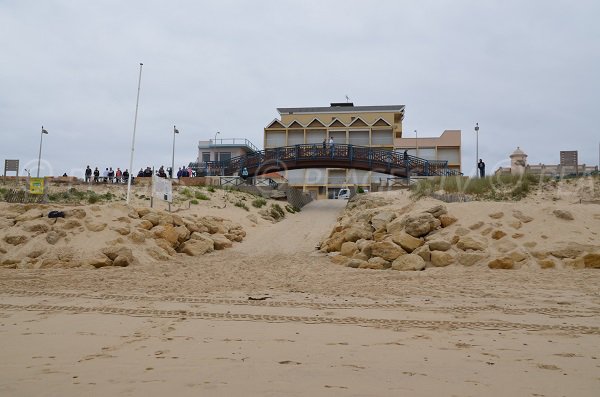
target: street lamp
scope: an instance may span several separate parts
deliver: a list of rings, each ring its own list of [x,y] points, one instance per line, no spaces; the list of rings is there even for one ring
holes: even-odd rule
[[[174,125],[173,132],[173,142],[172,161],[171,173],[170,177],[173,178],[175,174],[174,173],[174,162],[175,144],[175,138],[176,134],[179,134],[179,130]]]
[[[44,134],[48,134],[48,131],[44,129],[44,128],[42,125],[41,132],[40,143],[38,160],[37,175],[38,179],[39,178],[40,170],[41,154],[42,150],[42,139]]]
[[[474,129],[476,133],[476,174],[477,176],[478,168],[478,163],[479,159],[478,150],[478,137],[479,127],[477,122],[474,128]]]
[[[220,134],[220,131],[217,131],[215,134],[214,142],[215,146],[216,144],[217,135]]]
[[[414,130],[415,136],[416,152],[416,157],[418,157],[418,135],[417,130]]]

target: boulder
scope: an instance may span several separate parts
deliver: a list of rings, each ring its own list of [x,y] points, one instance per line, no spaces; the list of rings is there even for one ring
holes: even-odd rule
[[[155,227],[151,230],[153,234],[156,239],[162,239],[166,241],[174,248],[179,245],[179,234],[177,230],[171,225],[166,224],[164,225],[160,225]]]
[[[514,239],[518,239],[524,237],[524,234],[522,233],[515,233],[510,236]]]
[[[173,225],[173,217],[171,214],[163,212],[159,212],[161,213],[158,213],[159,217],[159,225]]]
[[[179,252],[184,253],[190,256],[198,256],[214,251],[214,242],[211,240],[203,240],[191,239],[183,243],[179,248]]]
[[[504,231],[500,230],[494,230],[491,235],[491,238],[495,240],[498,240],[506,236],[507,235]]]
[[[457,243],[458,248],[464,251],[470,250],[475,251],[484,251],[487,247],[487,243],[482,239],[470,236],[462,236]]]
[[[65,230],[70,230],[76,228],[78,228],[82,226],[81,222],[80,222],[76,219],[68,219],[63,223],[62,224],[62,228]]]
[[[421,256],[414,254],[407,254],[401,256],[394,260],[390,268],[394,270],[405,271],[416,271],[423,270],[426,266],[425,262]]]
[[[35,220],[33,221],[29,221],[22,224],[23,229],[28,232],[33,233],[36,235],[39,234],[46,233],[50,230],[50,226],[48,224],[45,220]]]
[[[115,260],[118,256],[125,256],[129,257],[133,259],[133,254],[131,248],[123,246],[109,246],[102,249],[101,252],[111,260]]]
[[[444,267],[449,265],[453,263],[454,261],[454,256],[448,252],[438,251],[431,251],[431,262],[434,266],[439,267]]]
[[[451,243],[447,241],[443,240],[433,240],[428,242],[429,249],[432,251],[446,251],[450,249],[451,247]]]
[[[16,234],[11,234],[13,233],[5,235],[4,237],[4,241],[9,244],[14,245],[19,245],[24,243],[28,241],[28,237],[26,235]]]
[[[161,218],[157,213],[149,212],[142,216],[141,215],[141,219],[149,222],[154,226],[160,225],[159,224]]]
[[[151,209],[147,208],[136,208],[135,210],[137,213],[138,217],[142,218],[146,215],[152,212]]]
[[[90,231],[95,232],[99,232],[105,229],[107,225],[106,223],[98,223],[86,220],[85,223],[86,228]]]
[[[111,230],[115,231],[121,235],[123,235],[124,236],[129,234],[130,232],[131,231],[129,226],[127,225],[123,226],[115,226],[111,227]]]
[[[14,218],[16,222],[30,221],[33,220],[44,217],[45,216],[41,209],[38,209],[34,208],[29,210],[24,213],[19,215]]]
[[[535,219],[527,215],[524,215],[521,211],[517,210],[514,210],[513,213],[513,217],[524,223],[528,223],[534,220]]]
[[[447,210],[445,206],[441,204],[438,204],[424,211],[424,212],[432,214],[435,218],[439,218],[441,216],[445,214],[447,214]]]
[[[386,229],[387,233],[391,234],[395,234],[398,233],[403,230],[406,223],[406,221],[408,217],[404,216],[405,217],[399,218],[397,217],[386,225]]]
[[[556,265],[555,261],[550,258],[546,258],[548,259],[543,259],[537,260],[538,265],[543,269],[554,268],[556,267]]]
[[[373,238],[373,234],[370,230],[370,226],[363,224],[358,224],[357,226],[353,226],[349,228],[344,230],[341,232],[344,237],[344,241],[354,242],[360,239],[364,239],[369,240]]]
[[[369,265],[366,261],[358,259],[350,259],[345,265],[346,267],[355,268],[365,268]]]
[[[176,226],[185,226],[185,223],[182,217],[176,214],[171,214],[173,224]]]
[[[497,212],[496,212],[488,214],[489,217],[493,219],[499,219],[503,217],[504,215],[505,214],[501,211]]]
[[[392,211],[383,211],[371,217],[371,224],[374,231],[385,229],[388,223],[389,223],[396,218],[396,213]]]
[[[147,249],[146,251],[153,259],[161,261],[166,261],[170,260],[170,256],[166,253],[166,251],[159,247],[156,246],[152,246],[148,248]]]
[[[345,266],[351,259],[347,257],[340,255],[332,255],[331,257],[330,255],[330,260],[335,264]]]
[[[90,265],[96,268],[104,267],[108,266],[112,266],[112,260],[107,256],[100,252],[98,252],[93,255],[83,260],[84,265],[85,264]],[[59,261],[52,259],[55,263]]]
[[[321,251],[326,252],[335,252],[340,251],[342,244],[345,242],[344,237],[341,232],[337,232],[331,237],[325,240],[321,245]],[[195,234],[197,233],[193,233],[192,236]]]
[[[62,236],[56,231],[49,231],[45,238],[48,243],[52,245],[56,244],[60,238]]]
[[[565,266],[571,267],[575,269],[581,269],[585,268],[585,262],[583,257],[579,257],[581,258],[570,259],[572,258],[567,258],[563,259],[563,264],[564,262]]]
[[[459,227],[454,231],[455,235],[460,236],[458,237],[464,236],[470,233],[470,230],[466,228],[462,227]]]
[[[382,258],[378,257],[373,257],[368,260],[368,262],[372,265],[371,269],[387,269],[391,267],[391,262],[387,261]]]
[[[455,217],[451,215],[447,214],[444,214],[439,217],[439,218],[442,228],[445,228],[455,223],[458,219]]]
[[[509,221],[508,225],[513,228],[518,230],[519,229],[522,227],[522,222],[518,220],[514,220],[510,222]]]
[[[151,222],[147,220],[141,220],[139,224],[136,226],[138,227],[145,230],[149,230],[153,228],[154,226],[155,225]]]
[[[219,233],[215,233],[210,236],[214,243],[214,249],[217,250],[221,250],[232,247],[232,242],[223,234]]]
[[[142,233],[138,231],[135,231],[130,234],[130,236],[131,240],[136,243],[143,243],[145,240],[145,235]]]
[[[467,266],[472,266],[482,261],[488,257],[488,255],[484,253],[478,252],[459,252],[457,255],[456,260],[460,265]]]
[[[401,247],[390,241],[384,241],[380,242],[375,242],[371,247],[371,256],[376,256],[388,261],[393,261],[400,256],[406,254],[406,253]]]
[[[600,253],[590,253],[583,256],[584,264],[586,268],[591,268],[600,269]]]
[[[128,217],[134,219],[139,219],[140,216],[136,210],[132,208],[128,212]]]
[[[507,254],[516,262],[521,262],[529,258],[529,256],[527,253],[520,249],[517,249]]]
[[[496,250],[502,253],[507,253],[516,249],[518,245],[513,241],[508,239],[506,239],[502,240],[494,241],[493,244]]]
[[[565,220],[574,220],[574,218],[571,212],[567,211],[568,210],[555,209],[553,212],[553,213],[557,218]]]
[[[420,237],[424,236],[436,228],[441,223],[431,214],[426,212],[420,214],[408,217],[406,221],[405,228],[405,232],[409,234],[414,237]]]
[[[344,242],[341,247],[340,254],[347,257],[353,257],[353,255],[359,251],[355,242]]]
[[[558,258],[575,258],[581,256],[585,251],[594,251],[594,246],[572,242],[564,242],[558,244],[555,248],[550,249],[550,254]]]
[[[354,259],[358,259],[366,261],[370,260],[368,259],[370,258],[366,255],[360,252],[357,252],[350,258]]]
[[[476,223],[469,226],[469,229],[474,230],[476,230],[480,228],[484,225],[484,222],[480,221]]]
[[[503,258],[498,258],[493,260],[488,263],[488,267],[492,269],[513,269],[514,267],[514,261],[512,258],[508,257],[501,257]]]
[[[406,232],[402,231],[402,232],[395,234],[391,236],[392,241],[397,244],[401,247],[406,251],[410,253],[412,252],[417,248],[424,244],[423,240],[412,236]]]
[[[179,225],[181,226],[177,226],[173,229],[176,231],[178,235],[178,241],[181,243],[189,239],[191,234],[189,230],[184,226]]]
[[[431,258],[431,253],[430,249],[428,245],[424,245],[412,251],[412,254],[418,255],[426,262],[430,262]]]
[[[81,208],[69,208],[71,209],[64,210],[65,217],[67,218],[71,217],[79,219],[83,219],[85,218],[87,214],[85,210]]]
[[[227,229],[225,228],[223,224],[213,217],[204,217],[199,219],[199,223],[205,226],[210,234],[220,233],[225,234],[223,233],[227,233]]]
[[[29,258],[37,258],[46,252],[46,248],[45,246],[41,244],[37,243],[32,246],[29,244],[24,252],[25,256]]]

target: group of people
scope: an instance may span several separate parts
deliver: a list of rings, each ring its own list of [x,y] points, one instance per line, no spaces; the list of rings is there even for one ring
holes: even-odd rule
[[[102,182],[107,183],[126,183],[129,178],[129,172],[126,168],[123,172],[119,167],[115,170],[111,167],[107,168],[101,173],[97,166],[93,171],[88,164],[85,171],[85,182],[88,183],[95,182],[93,183],[98,183]]]

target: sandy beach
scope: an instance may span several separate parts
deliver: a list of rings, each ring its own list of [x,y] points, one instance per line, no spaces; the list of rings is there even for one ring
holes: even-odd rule
[[[484,266],[462,266],[432,267],[422,272],[358,269],[335,265],[328,255],[316,249],[344,213],[345,200],[324,200],[310,203],[299,213],[290,215],[280,222],[249,222],[244,211],[234,207],[215,213],[243,224],[246,237],[230,248],[195,257],[178,254],[168,261],[142,262],[126,267],[27,269],[0,269],[0,351],[5,358],[0,365],[0,394],[10,396],[148,395],[343,396],[437,395],[458,396],[596,396],[600,387],[600,273],[595,269],[521,267],[517,270],[494,270]],[[581,242],[593,243],[598,229],[597,206],[567,204],[576,217],[587,214],[568,234]],[[518,207],[541,222],[532,222],[519,230],[530,236],[536,223],[550,222],[543,227],[549,239],[537,239],[543,248],[564,240],[553,222],[541,216],[549,209],[533,201]],[[448,204],[448,209],[464,227],[502,206],[507,213],[511,204],[503,203]],[[407,204],[401,195],[397,207]],[[426,200],[416,205],[431,205]]]

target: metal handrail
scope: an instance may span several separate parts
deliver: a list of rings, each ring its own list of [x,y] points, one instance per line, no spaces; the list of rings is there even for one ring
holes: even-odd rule
[[[326,160],[345,160],[351,163],[367,163],[371,169],[381,169],[404,168],[408,172],[426,176],[437,176],[460,175],[459,171],[448,169],[448,161],[442,160],[427,160],[419,157],[390,150],[347,144],[324,145],[320,144],[298,144],[298,145],[264,149],[246,155],[234,157],[225,161],[213,161],[198,163],[190,163],[190,167],[215,175],[231,175],[236,173],[244,167],[259,167],[268,162],[281,162],[292,161],[299,165],[303,161]]]
[[[221,138],[219,139],[211,139],[209,145],[209,146],[232,145],[243,145],[249,148],[255,153],[261,150],[252,143],[252,142],[245,138]]]

